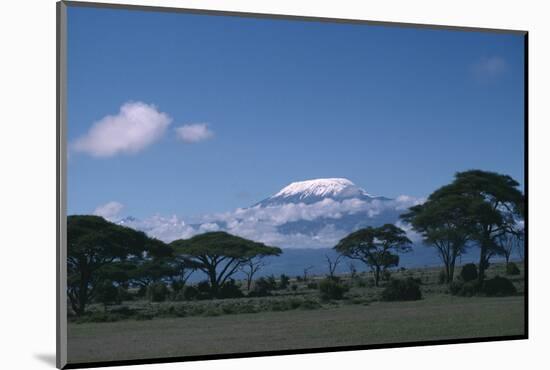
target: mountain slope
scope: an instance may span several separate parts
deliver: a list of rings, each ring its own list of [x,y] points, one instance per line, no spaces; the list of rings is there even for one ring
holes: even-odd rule
[[[294,182],[285,187],[275,194],[264,200],[256,204],[264,207],[280,205],[290,203],[301,203],[310,204],[318,202],[328,198],[341,201],[347,199],[357,199],[369,201],[373,199],[384,199],[386,198],[373,196],[349,180],[344,178],[327,178],[325,179],[317,179]]]
[[[210,231],[224,230],[230,233],[276,246],[290,248],[324,248],[334,246],[341,238],[358,229],[368,226],[379,226],[386,223],[395,223],[399,221],[399,215],[414,204],[418,204],[419,200],[411,197],[401,196],[394,199],[372,195],[346,178],[327,178],[293,182],[273,195],[251,206],[224,213],[205,215],[197,222],[189,223],[175,216],[167,217],[156,215],[144,220],[137,220],[130,217],[118,222],[144,231],[150,235],[166,241],[183,238]]]

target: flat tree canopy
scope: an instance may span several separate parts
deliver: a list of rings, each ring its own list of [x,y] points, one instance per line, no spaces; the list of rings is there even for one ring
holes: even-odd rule
[[[84,313],[86,305],[93,297],[102,278],[99,270],[112,263],[125,260],[130,257],[141,258],[146,255],[153,256],[170,255],[171,249],[159,240],[148,237],[145,233],[110,222],[98,216],[84,215],[75,215],[67,217],[68,254],[67,258],[68,278],[68,296],[73,310],[79,315]]]
[[[456,259],[465,251],[469,233],[470,221],[468,203],[464,201],[461,196],[453,195],[438,198],[430,197],[425,203],[411,207],[407,213],[401,215],[401,218],[412,225],[413,229],[421,234],[425,244],[435,248],[445,267],[445,278],[447,283],[451,283],[453,279]]]
[[[479,274],[479,282],[483,281],[485,270],[492,255],[502,253],[502,248],[499,243],[499,237],[507,233],[516,233],[518,221],[524,218],[525,207],[524,196],[518,188],[520,184],[508,175],[478,170],[471,170],[457,173],[453,182],[435,191],[429,198],[434,200],[454,198],[458,197],[467,208],[468,238],[479,245],[480,249]]]
[[[280,248],[268,246],[262,243],[253,241],[223,232],[207,232],[185,240],[176,240],[169,244],[174,250],[175,254],[184,256],[189,259],[197,263],[198,269],[204,272],[208,276],[214,296],[220,287],[232,276],[236,273],[241,266],[253,258],[259,256],[278,255],[282,252]]]
[[[411,242],[407,237],[405,231],[398,227],[392,224],[386,224],[380,227],[368,227],[357,231],[350,234],[341,240],[334,248],[338,252],[351,259],[357,259],[371,267],[375,274],[375,285],[378,286],[380,273],[390,267],[398,266],[399,260],[398,253],[405,253],[411,250]]]

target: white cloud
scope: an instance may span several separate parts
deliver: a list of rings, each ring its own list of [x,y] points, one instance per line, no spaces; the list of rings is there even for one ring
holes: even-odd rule
[[[187,124],[182,126],[175,129],[177,137],[181,140],[186,143],[195,143],[206,140],[210,138],[215,134],[210,130],[207,124],[203,123],[198,123],[196,124]]]
[[[188,225],[181,219],[175,215],[167,217],[158,214],[143,220],[131,219],[133,220],[124,221],[124,226],[131,227],[145,232],[150,236],[168,242],[179,239],[187,239],[200,232],[190,225]]]
[[[415,244],[419,244],[423,242],[423,238],[421,234],[417,232],[413,229],[411,224],[399,220],[394,224],[398,227],[402,229],[406,232],[406,236]]]
[[[475,76],[478,80],[486,81],[486,80],[495,78],[505,72],[508,68],[508,63],[502,57],[495,56],[481,58],[474,64],[473,69]]]
[[[400,196],[393,200],[375,200],[368,202],[356,199],[337,201],[328,198],[316,203],[310,204],[300,203],[266,207],[257,206],[248,208],[239,208],[230,212],[205,215],[192,225],[187,224],[176,216],[164,217],[159,215],[127,225],[144,231],[151,235],[167,242],[182,238],[188,238],[194,235],[210,231],[224,230],[232,234],[273,245],[281,247],[296,247],[307,248],[332,247],[342,238],[349,233],[349,230],[343,230],[336,227],[338,220],[347,215],[362,214],[366,218],[375,218],[385,212],[400,213],[409,207],[423,202],[425,200],[407,196]],[[322,218],[326,221],[324,226],[313,234],[295,233],[284,233],[279,230],[280,226],[290,222],[303,221],[314,221]],[[403,227],[411,239],[415,241],[420,239],[409,227],[397,221],[398,226]]]
[[[165,113],[159,112],[155,106],[140,102],[129,102],[122,105],[117,115],[109,115],[94,123],[87,133],[72,143],[71,148],[78,152],[83,152],[95,157],[109,157],[121,153],[130,154],[137,153],[161,138],[165,131],[172,121],[171,117]]]
[[[115,201],[112,201],[105,204],[99,206],[94,210],[93,214],[99,216],[103,217],[106,219],[111,220],[117,217],[120,213],[124,207],[124,205],[120,203]]]

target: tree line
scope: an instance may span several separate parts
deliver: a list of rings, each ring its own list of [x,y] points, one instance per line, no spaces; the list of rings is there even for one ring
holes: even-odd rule
[[[206,233],[168,243],[150,237],[142,232],[110,222],[98,216],[75,215],[68,217],[67,295],[70,306],[77,315],[84,314],[87,306],[97,297],[106,286],[128,289],[130,286],[145,289],[155,283],[169,283],[174,288],[185,286],[192,272],[200,271],[206,275],[210,296],[216,298],[237,273],[244,273],[248,291],[256,274],[265,265],[264,257],[281,255],[281,249],[219,231]],[[513,247],[523,240],[524,196],[518,188],[519,184],[509,176],[477,170],[456,173],[454,182],[434,191],[423,204],[412,207],[400,217],[421,235],[426,245],[435,248],[445,268],[445,281],[450,284],[453,280],[456,259],[468,248],[479,248],[478,280],[482,283],[490,258],[496,255],[504,255],[508,262]],[[336,266],[343,257],[361,261],[372,270],[376,287],[379,285],[381,274],[393,267],[398,267],[400,254],[410,252],[413,244],[405,231],[392,223],[376,227],[370,226],[356,231],[343,238],[334,248],[340,255],[333,261],[327,256],[330,277],[334,277]]]
[[[525,197],[518,188],[520,184],[508,175],[478,170],[470,170],[456,174],[453,182],[434,191],[423,204],[411,207],[407,212],[401,215],[401,219],[422,236],[424,244],[435,249],[445,269],[445,281],[449,284],[453,282],[456,260],[469,248],[479,248],[478,283],[482,284],[485,278],[485,271],[489,265],[489,261],[493,256],[503,255],[508,263],[513,249],[522,250],[524,237]],[[349,258],[360,260],[372,269],[375,279],[375,286],[379,284],[380,273],[399,264],[399,254],[410,252],[412,243],[404,230],[392,224],[387,224],[380,227],[369,227],[355,232],[342,239],[334,249]]]

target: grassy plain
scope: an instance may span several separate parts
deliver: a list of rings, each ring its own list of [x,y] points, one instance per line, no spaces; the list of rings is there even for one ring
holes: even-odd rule
[[[281,311],[275,309],[253,313],[223,314],[216,313],[193,316],[156,318],[144,321],[130,320],[102,323],[70,323],[68,330],[68,351],[70,363],[180,356],[186,356],[264,351],[392,343],[403,342],[517,335],[524,334],[524,316],[523,273],[513,279],[519,291],[518,295],[507,297],[457,297],[447,294],[445,285],[437,284],[438,269],[419,269],[399,272],[395,274],[422,278],[423,299],[418,301],[400,302],[383,302],[376,299],[378,292],[377,288],[362,285],[349,290],[347,299],[341,301],[323,302],[315,308],[302,307]],[[303,286],[296,291],[274,297],[254,298],[258,300],[284,300],[288,297],[315,297],[316,291]],[[496,265],[490,269],[490,275],[501,274],[502,266]],[[209,301],[201,304],[209,304],[215,308],[221,302]],[[173,303],[164,302],[158,305],[165,308]]]

